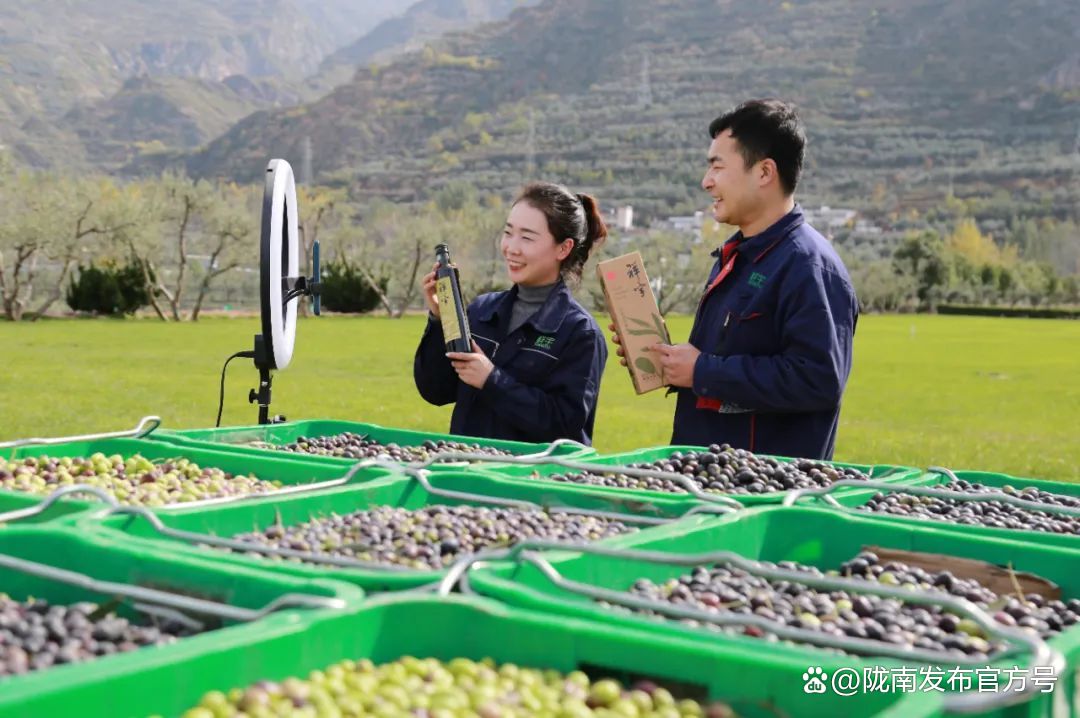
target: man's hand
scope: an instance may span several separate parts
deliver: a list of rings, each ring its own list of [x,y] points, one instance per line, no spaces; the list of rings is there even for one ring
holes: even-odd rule
[[[462,382],[476,389],[482,389],[488,378],[494,369],[494,365],[473,339],[472,346],[474,352],[447,352],[446,354]]]
[[[615,325],[612,323],[607,326],[611,332],[611,338],[616,347],[616,353],[622,366],[628,366],[624,351],[619,334],[617,332]]]
[[[692,387],[695,364],[701,353],[697,348],[688,343],[673,345],[659,343],[651,346],[650,350],[657,354],[663,373],[665,383],[670,386],[688,388]]]

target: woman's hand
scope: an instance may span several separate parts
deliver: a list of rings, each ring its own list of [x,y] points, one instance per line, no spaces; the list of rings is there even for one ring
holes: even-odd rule
[[[436,270],[438,267],[438,263],[433,265],[432,271],[424,276],[423,281],[423,294],[425,302],[430,312],[437,318],[441,317],[437,296],[436,281]]]
[[[462,382],[476,389],[482,389],[493,370],[494,366],[490,360],[483,352],[473,339],[472,344],[473,352],[448,352],[446,355],[450,360],[453,367]]]

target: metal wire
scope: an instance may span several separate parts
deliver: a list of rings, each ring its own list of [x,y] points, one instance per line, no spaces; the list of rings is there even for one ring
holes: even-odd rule
[[[277,490],[259,493],[231,495],[186,502],[172,502],[153,507],[157,510],[167,510],[197,508],[223,505],[242,501],[253,501],[279,498],[285,496],[341,486],[351,483],[357,473],[365,468],[376,467],[388,469],[393,474],[400,474],[403,467],[398,463],[367,459],[356,463],[342,477],[323,481],[287,486]],[[100,488],[85,484],[71,484],[48,494],[45,502],[31,507],[0,514],[0,523],[6,520],[14,520],[39,514],[60,497],[74,493],[83,493],[90,494],[110,505],[118,505],[114,497]]]
[[[842,480],[827,487],[816,489],[802,489],[791,492],[782,502],[782,506],[794,506],[799,499],[805,497],[820,498],[836,508],[851,510],[851,508],[842,505],[829,495],[834,489],[850,486],[856,486],[889,493],[900,493],[975,502],[987,502],[991,501],[1004,503],[1028,510],[1057,514],[1075,517],[1080,517],[1080,507],[1067,507],[1027,500],[1008,494],[999,492],[971,493],[932,487],[903,485],[883,482]],[[955,474],[945,469],[949,476],[955,479]]]
[[[114,496],[100,488],[81,484],[75,484],[62,487],[46,496],[43,500],[31,506],[21,509],[0,513],[0,524],[11,522],[35,516],[44,512],[60,499],[66,496],[74,494],[90,494],[111,506],[120,506]]]
[[[412,572],[425,570],[404,566],[286,548],[262,545],[251,542],[177,529],[167,526],[158,515],[144,507],[121,505],[114,503],[104,511],[93,514],[93,518],[105,518],[112,515],[128,515],[146,520],[154,531],[163,536],[193,544],[221,547],[239,552],[298,559],[310,563],[339,567],[396,572]],[[490,496],[483,494],[438,488],[431,484],[427,471],[410,467],[400,467],[405,473],[431,495],[458,500],[544,511],[554,511],[647,525],[668,525],[692,515],[731,513],[727,506],[695,506],[683,514],[668,518],[651,517],[573,507],[545,506],[529,501]]]
[[[407,567],[359,560],[349,558],[269,546],[172,528],[164,524],[156,514],[142,507],[134,506],[114,506],[98,514],[94,514],[94,518],[104,518],[113,515],[129,515],[146,520],[157,533],[166,537],[194,544],[227,548],[242,553],[256,553],[285,558],[296,558],[312,563],[341,567],[371,569],[401,572],[416,570]]]
[[[460,460],[475,463],[513,464],[526,465],[551,464],[586,473],[605,473],[618,472],[637,478],[653,478],[666,479],[682,486],[689,494],[702,501],[730,506],[734,509],[742,508],[742,504],[728,496],[702,491],[697,483],[682,473],[615,465],[606,465],[569,460],[562,457],[543,454],[492,457],[491,455],[468,452],[446,452],[422,462],[415,462],[407,466],[415,468],[427,468],[444,460]]]
[[[432,485],[425,470],[407,466],[402,469],[430,494],[445,498],[546,511],[556,510],[561,512],[633,523],[639,523],[651,525],[664,525],[683,518],[686,514],[668,518],[649,517],[632,514],[553,505],[543,505],[526,500],[503,498],[478,493],[438,488]],[[693,512],[693,508],[686,513]],[[725,511],[730,509],[723,507]]]
[[[249,609],[199,598],[191,597],[124,583],[99,580],[83,574],[7,555],[0,553],[0,566],[39,577],[72,585],[95,593],[124,596],[138,601],[203,615],[210,615],[229,620],[245,622],[256,620],[284,608],[294,607],[332,609],[342,609],[346,605],[344,601],[337,598],[298,593],[283,594],[259,609]]]
[[[113,432],[46,438],[37,437],[27,438],[4,442],[0,442],[0,449],[4,449],[35,445],[53,445],[71,442],[84,441],[112,438],[142,438],[147,436],[158,428],[162,422],[161,418],[155,415],[143,416],[134,429]]]
[[[777,567],[770,567],[728,551],[711,552],[700,554],[676,554],[654,551],[616,548],[593,544],[580,544],[573,547],[541,541],[532,541],[485,555],[462,559],[454,565],[440,584],[439,595],[446,595],[458,584],[466,593],[471,591],[467,578],[468,570],[491,560],[516,558],[535,567],[556,586],[570,592],[624,607],[652,611],[681,619],[701,621],[722,626],[753,625],[786,639],[853,652],[938,663],[943,660],[974,664],[987,661],[949,655],[917,648],[905,648],[867,639],[834,636],[806,629],[796,628],[759,616],[728,611],[717,613],[682,607],[635,596],[627,592],[607,589],[567,579],[538,550],[569,550],[588,554],[672,565],[696,566],[706,564],[728,563],[762,578],[800,583],[814,588],[872,594],[920,605],[937,605],[973,619],[988,635],[1002,639],[1014,647],[995,656],[995,660],[1014,653],[1018,644],[1030,650],[1032,668],[1049,668],[1057,675],[1065,669],[1064,657],[1037,636],[998,623],[988,614],[973,603],[938,590],[916,591],[847,578],[814,575]],[[1028,699],[1035,689],[1033,684],[1022,691],[996,693],[989,696],[962,694],[945,696],[948,710],[959,713],[978,712],[1009,706]]]

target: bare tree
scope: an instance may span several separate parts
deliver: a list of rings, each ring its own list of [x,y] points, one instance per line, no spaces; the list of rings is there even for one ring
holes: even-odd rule
[[[33,298],[39,263],[61,234],[64,217],[59,203],[63,194],[58,190],[56,178],[45,173],[0,171],[0,192],[4,197],[5,208],[0,217],[0,294],[5,316],[12,321],[19,321]]]
[[[131,183],[122,187],[111,205],[113,213],[132,218],[130,222],[112,233],[114,252],[125,254],[140,271],[149,303],[161,321],[169,321],[159,300],[160,293],[156,257],[161,255],[162,246],[159,230],[159,209],[157,203],[158,192],[157,179],[149,179],[136,183]]]
[[[240,266],[240,258],[245,247],[252,249],[255,245],[255,194],[251,189],[228,184],[219,187],[207,209],[206,228],[206,239],[209,253],[206,269],[201,278],[195,303],[190,317],[193,322],[198,320],[203,304],[213,282],[219,277]]]
[[[357,267],[376,293],[389,316],[399,318],[420,300],[420,272],[427,247],[433,234],[441,230],[438,222],[431,217],[429,212],[408,207],[384,204],[377,207],[356,231],[358,237],[352,246],[359,245]],[[388,280],[385,291],[380,285],[381,278]],[[433,250],[435,241],[427,251]]]
[[[59,186],[58,208],[68,223],[69,229],[46,247],[46,253],[49,259],[61,265],[60,272],[54,279],[50,292],[28,317],[32,322],[40,319],[63,296],[64,288],[78,262],[80,254],[89,250],[84,244],[87,238],[105,239],[130,226],[134,220],[114,213],[109,204],[117,197],[117,188],[110,179],[90,179],[79,181],[62,181]]]
[[[303,261],[301,265],[301,273],[306,273],[311,266],[313,246],[319,238],[320,231],[329,226],[334,226],[341,221],[342,212],[338,210],[346,204],[346,191],[322,187],[310,187],[301,185],[297,187],[297,199],[299,207],[299,228],[303,250]],[[301,316],[307,316],[308,308],[308,297],[301,297],[299,301],[299,311]]]
[[[171,233],[175,239],[176,255],[175,260],[176,274],[171,288],[167,285],[162,275],[157,276],[157,289],[166,299],[170,306],[172,320],[181,321],[181,306],[189,260],[189,249],[196,224],[211,202],[212,187],[204,180],[196,181],[182,175],[166,174],[162,179],[160,187],[160,220],[166,234]]]

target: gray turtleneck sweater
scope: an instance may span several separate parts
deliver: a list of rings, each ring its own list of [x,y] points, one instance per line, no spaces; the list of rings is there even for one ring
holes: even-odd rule
[[[558,282],[543,286],[530,287],[517,285],[518,292],[515,301],[512,306],[509,332],[513,332],[522,325],[537,312],[547,299]]]

